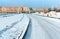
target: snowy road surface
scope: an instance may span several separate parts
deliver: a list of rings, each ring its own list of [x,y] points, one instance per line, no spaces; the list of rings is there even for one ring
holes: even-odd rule
[[[15,14],[17,15],[12,15],[8,16],[8,14],[6,17],[2,16],[4,17],[0,16],[0,39],[60,39],[60,19],[51,18],[39,16],[30,14]]]

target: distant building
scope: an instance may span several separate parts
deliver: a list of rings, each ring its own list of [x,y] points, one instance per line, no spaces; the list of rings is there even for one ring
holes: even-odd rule
[[[30,9],[30,13],[34,13],[33,8],[28,8]]]
[[[37,8],[33,8],[33,9],[34,14],[37,10]]]
[[[2,7],[2,13],[4,13],[8,10],[7,9],[6,7]]]
[[[0,7],[0,14],[2,11],[2,7]]]
[[[40,14],[40,8],[38,8],[37,7],[36,12],[39,12]]]
[[[29,13],[30,11],[29,7],[23,7],[23,12]]]
[[[23,12],[23,7],[18,7],[18,13]]]
[[[60,12],[60,7],[58,7],[56,11],[56,12]]]
[[[56,11],[56,8],[54,7],[52,7],[48,9],[50,13],[51,10],[52,11]]]
[[[15,7],[7,7],[7,13],[17,13],[18,12],[17,9],[19,8]]]
[[[41,13],[42,12],[47,13],[48,11],[48,9],[44,8],[41,8],[39,9]]]

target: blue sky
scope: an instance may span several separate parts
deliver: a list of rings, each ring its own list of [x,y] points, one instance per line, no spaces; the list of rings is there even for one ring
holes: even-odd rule
[[[60,6],[60,2],[59,4],[60,0],[0,0],[0,6],[5,6],[6,7],[13,6],[11,7],[18,6],[16,7],[22,6],[26,6],[30,7],[35,8],[43,7],[48,8],[52,6],[56,6],[56,7]]]

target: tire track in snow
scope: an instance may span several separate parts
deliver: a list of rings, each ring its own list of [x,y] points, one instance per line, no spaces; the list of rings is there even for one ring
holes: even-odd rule
[[[43,19],[45,18],[40,17],[40,20],[45,22],[42,22],[44,23],[38,22],[40,23],[42,28],[47,31],[47,34],[48,32],[51,37],[49,38],[54,39],[60,39],[58,33],[57,34],[58,31],[53,27],[57,26],[53,24],[47,20]],[[45,26],[42,24],[46,23]],[[37,16],[36,19],[38,19],[39,20]],[[58,36],[53,35],[56,34]],[[53,34],[51,33],[54,32]],[[49,26],[48,27],[48,25],[49,25]],[[59,32],[59,34],[60,34],[60,33]],[[55,36],[55,37],[54,38],[54,36]]]
[[[44,37],[42,37],[45,33],[43,29],[40,27],[38,26],[40,26],[37,21],[38,20],[35,20],[30,14],[31,21],[31,25],[28,26],[30,26],[24,39],[44,39],[45,35]],[[36,24],[36,22],[37,22],[37,23]],[[40,29],[40,30],[39,31],[39,29]]]
[[[58,25],[53,24],[55,23],[50,22],[47,20],[42,18],[42,20],[44,20],[54,26],[52,26],[53,28],[54,30],[55,28],[55,31],[59,32],[60,34],[60,31],[56,30],[56,27],[57,28],[60,28],[60,27],[57,27]]]
[[[7,24],[7,28],[4,29],[0,31],[0,38],[2,34],[11,28],[15,26],[13,25],[15,25],[21,21],[22,21],[23,17],[24,18],[24,14],[20,20],[13,23],[12,23],[10,27],[9,28]]]
[[[41,19],[43,18],[40,18],[40,20],[35,16],[31,15],[31,17],[32,17],[37,20],[37,21],[40,26],[38,27],[41,27],[46,33],[49,37],[49,39],[52,39],[51,35],[48,33],[48,31],[44,28],[45,24],[44,26],[40,23],[44,23],[39,21],[43,21]],[[44,20],[44,22],[45,22],[45,21]]]

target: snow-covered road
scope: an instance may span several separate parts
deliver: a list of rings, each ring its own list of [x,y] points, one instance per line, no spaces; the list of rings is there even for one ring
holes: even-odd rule
[[[60,39],[60,20],[58,19],[51,18],[45,17],[34,15],[27,15],[30,17],[31,21],[30,27],[27,32],[25,37],[23,38],[26,39]]]
[[[47,17],[37,16],[39,15],[27,14],[14,14],[16,15],[12,14],[14,15],[0,15],[0,39],[60,39],[60,19],[51,18]],[[4,18],[4,16],[5,16],[5,17]]]

